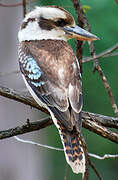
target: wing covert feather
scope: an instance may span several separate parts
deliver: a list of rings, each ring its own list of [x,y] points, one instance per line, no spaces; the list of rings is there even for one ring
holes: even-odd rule
[[[20,58],[20,68],[28,83],[40,100],[48,106],[55,115],[58,120],[58,116],[62,122],[67,128],[68,130],[72,130],[73,126],[79,123],[73,122],[75,121],[79,121],[79,114],[81,110],[82,106],[82,97],[81,82],[81,78],[79,75],[79,64],[77,64],[77,61],[71,48],[67,44],[66,42],[62,42],[59,48],[59,42],[56,42],[55,46],[55,50],[51,50],[52,46],[50,44],[49,49],[50,50],[45,49],[46,46],[41,46],[41,44],[37,43],[32,43],[26,42],[20,47],[24,53],[25,58]],[[63,66],[64,70],[64,73],[59,77],[58,69],[60,64],[61,64],[61,69]],[[74,114],[71,118],[71,114],[72,110],[75,111],[75,116]],[[58,56],[56,55],[54,54],[58,54]],[[61,55],[60,53],[61,50]]]

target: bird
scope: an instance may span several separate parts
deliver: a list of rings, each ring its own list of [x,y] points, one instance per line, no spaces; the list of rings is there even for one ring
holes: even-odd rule
[[[84,41],[93,41],[98,39],[97,36],[87,31],[76,25],[73,17],[68,11],[61,7],[55,5],[51,6],[37,6],[30,12],[26,15],[21,24],[20,29],[18,33],[18,37],[19,43],[18,48],[19,66],[25,83],[29,91],[36,102],[41,106],[47,109],[51,115],[52,119],[58,130],[61,138],[67,163],[71,166],[73,172],[77,174],[80,173],[84,174],[86,169],[86,161],[85,154],[83,146],[81,129],[82,125],[82,108],[83,104],[82,91],[82,79],[80,70],[79,63],[75,54],[71,47],[67,41],[73,38],[77,40]]]

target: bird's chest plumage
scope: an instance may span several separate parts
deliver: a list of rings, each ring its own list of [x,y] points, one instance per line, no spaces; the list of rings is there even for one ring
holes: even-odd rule
[[[34,58],[36,62],[47,77],[49,79],[56,84],[60,84],[60,86],[63,86],[68,87],[69,83],[75,75],[77,70],[77,65],[73,51],[69,45],[66,42],[58,40],[41,40],[40,41],[36,41],[24,42],[26,43],[22,44],[23,50],[27,54],[31,53]]]

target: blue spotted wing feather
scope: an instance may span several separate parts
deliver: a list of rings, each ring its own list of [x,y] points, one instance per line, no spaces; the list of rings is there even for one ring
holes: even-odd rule
[[[40,100],[49,107],[50,110],[55,114],[57,118],[59,118],[67,128],[71,130],[72,128],[72,124],[70,120],[69,122],[70,116],[70,112],[69,114],[68,108],[65,112],[58,110],[62,108],[59,103],[59,102],[55,100],[54,94],[53,90],[54,90],[56,85],[52,83],[48,80],[46,76],[35,60],[31,55],[25,55],[24,54],[25,58],[21,57],[19,60],[20,69],[23,75],[24,75],[26,80],[32,89]],[[62,90],[58,90],[58,92],[60,91]],[[63,90],[61,93],[63,94]],[[56,87],[57,89],[59,88],[57,87]],[[62,104],[64,103],[62,102],[61,102]]]
[[[77,63],[71,49],[69,49],[69,45],[66,49],[67,44],[62,44],[65,42],[60,42],[60,49],[62,50],[59,50],[59,42],[58,42],[53,46],[51,45],[53,44],[47,44],[45,47],[46,41],[45,40],[42,44],[43,40],[39,42],[26,42],[23,44],[19,46],[19,59],[20,67],[21,71],[25,77],[26,80],[30,86],[42,102],[49,106],[50,108],[58,118],[58,115],[64,124],[70,124],[65,126],[70,128],[71,129],[74,125],[78,124],[79,125],[76,121],[78,121],[79,117],[79,113],[81,112],[82,102],[81,81],[81,77],[79,77],[79,72],[78,74],[79,69],[77,69],[76,65]],[[64,82],[59,79],[58,74],[58,69],[60,64],[62,64],[62,66],[66,65],[64,78]],[[66,52],[67,54],[66,59],[65,56]],[[71,114],[75,114],[72,117]],[[61,60],[61,62],[57,61]],[[73,67],[73,63],[74,61],[74,65]],[[48,46],[48,49],[44,49],[47,48]],[[80,127],[77,128],[80,129]],[[52,47],[54,48],[53,50]],[[73,113],[70,112],[72,111]]]

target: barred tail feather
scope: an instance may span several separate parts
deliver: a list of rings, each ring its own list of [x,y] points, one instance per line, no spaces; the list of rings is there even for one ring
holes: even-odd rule
[[[82,141],[81,143],[80,137],[81,137],[79,132],[75,131],[77,130],[75,129],[72,131],[71,132],[66,130],[65,127],[62,127],[62,124],[59,129],[60,134],[62,141],[64,149],[65,155],[67,162],[71,167],[74,173],[80,173],[84,174],[85,170],[85,157],[82,146]]]
[[[83,152],[81,137],[80,132],[78,132],[74,127],[73,131],[68,131],[62,123],[55,118],[53,113],[51,112],[50,111],[53,120],[55,124],[58,129],[62,142],[64,149],[64,151],[67,163],[70,165],[74,173],[80,173],[84,174],[85,172],[85,159],[84,150]]]

